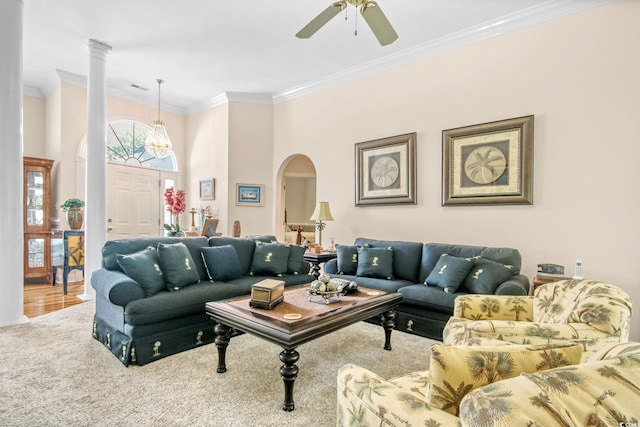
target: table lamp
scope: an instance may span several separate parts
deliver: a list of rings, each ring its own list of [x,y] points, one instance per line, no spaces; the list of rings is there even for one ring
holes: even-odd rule
[[[318,231],[318,242],[321,248],[322,246],[322,231],[326,225],[323,221],[332,221],[334,220],[330,211],[329,203],[324,201],[318,203],[310,219],[315,221],[315,226]]]

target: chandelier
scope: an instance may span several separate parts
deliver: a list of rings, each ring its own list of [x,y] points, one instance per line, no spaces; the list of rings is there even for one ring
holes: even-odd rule
[[[168,156],[173,149],[172,144],[163,123],[160,118],[160,86],[164,81],[160,79],[157,79],[158,87],[158,117],[154,124],[152,136],[145,143],[145,150],[157,158],[163,158]]]

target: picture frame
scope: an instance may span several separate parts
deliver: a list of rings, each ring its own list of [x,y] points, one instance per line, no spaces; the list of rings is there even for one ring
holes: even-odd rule
[[[200,200],[215,200],[215,178],[208,178],[206,179],[201,179],[199,182],[199,196]]]
[[[215,219],[209,218],[205,220],[202,230],[201,235],[203,236],[210,237],[218,235],[217,230],[219,219]]]
[[[355,145],[355,205],[361,207],[379,205],[416,204],[416,137],[418,135],[414,132],[405,134],[357,143]]]
[[[442,206],[469,205],[533,204],[533,149],[534,115],[520,117],[446,130],[442,132],[443,155]]]
[[[235,205],[242,206],[257,206],[261,207],[264,203],[264,185],[260,184],[236,184],[236,198]]]

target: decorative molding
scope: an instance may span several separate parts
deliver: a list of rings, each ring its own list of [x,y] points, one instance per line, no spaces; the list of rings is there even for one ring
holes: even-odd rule
[[[273,104],[273,98],[272,94],[268,93],[257,93],[235,92],[226,92],[227,97],[230,102],[246,103],[257,104]]]
[[[28,96],[44,99],[45,97],[41,90],[39,88],[25,85],[23,88],[23,95]]]

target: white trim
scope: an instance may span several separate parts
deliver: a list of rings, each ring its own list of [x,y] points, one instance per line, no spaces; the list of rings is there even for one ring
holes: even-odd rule
[[[23,95],[28,96],[34,97],[42,99],[46,99],[43,93],[39,88],[25,85],[24,87],[23,85]]]
[[[30,321],[29,318],[23,315],[22,317],[15,321],[9,321],[0,323],[0,328],[5,327],[17,325],[27,323]]]

